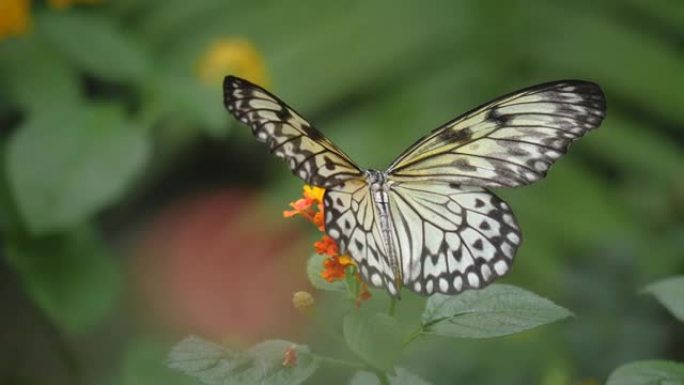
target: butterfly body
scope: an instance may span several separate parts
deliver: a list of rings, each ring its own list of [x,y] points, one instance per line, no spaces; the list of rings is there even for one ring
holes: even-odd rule
[[[402,285],[402,277],[400,256],[398,255],[393,232],[394,227],[390,211],[390,204],[389,193],[391,188],[386,173],[377,170],[369,169],[365,171],[367,181],[371,192],[374,205],[377,212],[377,217],[383,244],[385,248],[390,267],[394,274],[394,286],[398,288]]]
[[[275,156],[285,159],[292,172],[309,184],[325,188],[324,205],[326,233],[337,242],[341,253],[347,253],[355,260],[363,280],[375,287],[383,287],[396,298],[402,286],[422,295],[437,293],[456,294],[464,290],[482,288],[509,271],[522,238],[518,224],[509,206],[487,189],[493,187],[515,187],[530,184],[544,177],[552,164],[566,152],[569,145],[587,132],[599,126],[605,114],[605,98],[599,86],[591,82],[572,80],[545,83],[514,92],[478,107],[442,125],[407,149],[384,171],[359,168],[350,158],[292,109],[269,92],[245,80],[230,76],[224,80],[224,101],[227,108],[238,120],[250,126],[257,140],[265,142]]]

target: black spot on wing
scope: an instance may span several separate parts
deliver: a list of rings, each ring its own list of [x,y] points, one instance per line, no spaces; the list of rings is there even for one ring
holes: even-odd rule
[[[335,165],[333,161],[330,157],[326,156],[324,156],[324,162],[325,168],[329,170],[333,170],[335,169]]]
[[[449,143],[452,142],[460,142],[469,140],[472,136],[472,131],[467,127],[460,130],[446,129],[439,134],[439,138],[444,141]]]
[[[463,171],[468,171],[472,172],[477,170],[477,167],[474,166],[470,164],[467,158],[457,158],[456,160],[452,162],[452,165],[457,168]]]
[[[457,262],[461,262],[463,255],[462,251],[462,247],[457,248],[459,249],[454,250],[453,255],[453,256]]]
[[[481,239],[479,238],[474,242],[473,242],[472,246],[476,249],[480,251],[484,250],[483,249],[483,244]]]
[[[302,126],[301,124],[301,129],[305,132],[308,137],[315,141],[320,141],[324,139],[324,137],[321,133],[321,132],[315,129],[311,126],[307,124],[303,124]]]
[[[499,113],[499,112],[497,108],[494,108],[490,109],[485,118],[487,120],[494,123],[499,126],[503,126],[507,124],[511,119],[511,115],[506,115]]]

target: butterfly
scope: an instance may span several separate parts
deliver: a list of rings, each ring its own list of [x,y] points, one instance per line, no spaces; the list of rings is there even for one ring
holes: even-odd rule
[[[264,89],[236,76],[227,76],[223,83],[225,108],[239,121],[249,126],[257,139],[267,144],[272,154],[286,161],[292,173],[311,185],[325,188],[324,203],[325,232],[337,242],[341,253],[347,253],[353,258],[364,281],[373,287],[384,288],[396,298],[402,286],[422,295],[437,293],[453,295],[468,289],[482,288],[508,272],[522,240],[520,229],[510,206],[487,189],[494,187],[513,187],[527,185],[543,178],[553,163],[565,153],[572,142],[600,125],[605,115],[606,105],[604,94],[596,83],[578,80],[565,80],[546,83],[516,91],[479,106],[433,130],[398,156],[385,171],[359,168],[345,153],[286,104]]]

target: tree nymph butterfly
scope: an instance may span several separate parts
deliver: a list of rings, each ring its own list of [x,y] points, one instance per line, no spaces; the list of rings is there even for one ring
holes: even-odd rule
[[[600,125],[605,115],[606,105],[603,92],[598,85],[587,81],[567,80],[545,83],[513,92],[476,108],[440,126],[416,142],[396,158],[385,171],[360,168],[334,144],[291,108],[268,91],[243,79],[228,75],[224,81],[224,102],[228,111],[251,129],[257,139],[267,144],[272,154],[285,160],[293,173],[308,184],[326,189],[324,200],[325,232],[337,242],[341,253],[348,253],[357,264],[362,278],[373,287],[385,287],[392,296],[398,296],[400,288],[405,287],[424,296],[435,293],[456,294],[469,288],[482,288],[508,272],[522,239],[519,227],[510,207],[486,188],[493,187],[515,187],[529,184],[543,178],[553,163],[565,153],[572,142]]]

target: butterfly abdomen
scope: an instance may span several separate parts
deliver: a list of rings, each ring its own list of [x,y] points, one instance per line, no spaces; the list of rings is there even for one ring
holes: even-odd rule
[[[366,176],[370,189],[374,205],[377,212],[378,224],[382,238],[383,244],[393,277],[384,277],[386,286],[391,295],[398,297],[398,293],[402,280],[401,264],[395,243],[392,220],[390,214],[388,186],[385,173],[375,170],[366,170]]]

